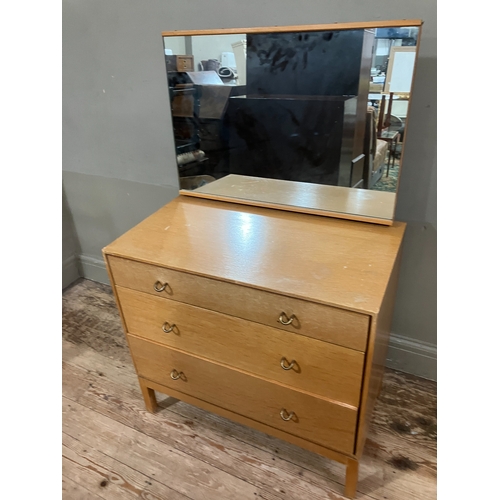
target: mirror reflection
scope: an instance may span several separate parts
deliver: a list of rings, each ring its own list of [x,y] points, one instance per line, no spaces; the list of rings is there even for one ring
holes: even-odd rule
[[[206,190],[208,185],[230,175],[244,176],[395,193],[398,184],[419,31],[418,27],[386,28],[319,31],[171,36],[163,38],[177,160],[181,190]]]

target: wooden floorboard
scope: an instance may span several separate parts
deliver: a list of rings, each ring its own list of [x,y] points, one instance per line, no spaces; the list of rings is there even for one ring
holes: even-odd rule
[[[65,476],[64,473],[69,471],[64,469],[64,460],[63,463],[62,490],[62,498],[66,499],[77,500],[93,500],[97,498],[104,498],[96,493],[88,490],[82,486],[72,479]]]
[[[81,280],[63,292],[63,498],[68,500],[94,498],[138,498],[151,500],[166,499],[244,499],[251,498],[303,500],[342,499],[345,468],[338,463],[163,395],[159,395],[160,411],[153,415],[146,411],[110,287],[86,280]],[[424,500],[436,498],[436,383],[387,369],[381,396],[375,410],[360,467],[357,499],[394,500]]]
[[[121,498],[145,498],[159,500],[166,498],[174,500],[186,500],[190,498],[162,483],[162,476],[156,478],[146,459],[141,468],[147,470],[147,475],[131,467],[131,461],[127,459],[128,465],[96,449],[86,435],[82,441],[63,432],[63,471],[69,474],[76,469],[79,471],[78,477],[84,472],[91,475],[91,480],[85,479],[80,486],[94,488],[94,494],[100,495],[109,498],[111,489],[115,490]],[[78,412],[78,407],[73,405],[73,411],[83,418],[84,412]],[[105,442],[99,449],[109,449],[109,443]],[[74,433],[79,426],[70,426],[70,431]],[[70,477],[75,477],[72,473]]]

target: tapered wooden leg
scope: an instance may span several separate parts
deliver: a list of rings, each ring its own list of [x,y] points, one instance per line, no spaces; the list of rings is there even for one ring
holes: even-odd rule
[[[139,379],[139,381],[144,400],[146,408],[150,413],[155,413],[157,409],[157,402],[154,390],[148,387],[143,379]]]
[[[356,495],[358,476],[358,468],[359,462],[354,459],[347,459],[346,473],[345,488],[344,495],[349,498],[353,499]]]

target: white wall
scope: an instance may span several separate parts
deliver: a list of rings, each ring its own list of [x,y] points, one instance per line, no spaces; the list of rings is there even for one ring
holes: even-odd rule
[[[164,37],[164,48],[172,50],[174,55],[185,55],[187,54],[186,50],[185,37]]]
[[[198,71],[198,65],[202,60],[215,59],[221,62],[221,56],[222,52],[233,52],[232,44],[240,41],[246,39],[246,37],[243,33],[242,35],[230,35],[208,36],[195,36],[191,37],[192,43],[192,55],[194,56],[195,68]]]

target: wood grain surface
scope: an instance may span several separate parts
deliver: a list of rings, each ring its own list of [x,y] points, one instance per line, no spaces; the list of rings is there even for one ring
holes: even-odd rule
[[[397,222],[390,227],[239,205],[179,196],[102,250],[104,254],[125,257],[134,256],[136,260],[207,277],[216,277],[221,280],[367,314],[378,312],[404,232],[405,224]]]
[[[134,335],[248,372],[302,390],[357,407],[359,402],[364,363],[364,353],[312,339],[218,313],[123,288],[117,287],[118,296],[123,309],[127,331]],[[173,331],[165,333],[163,328],[166,322]],[[285,368],[294,363],[287,371],[280,365],[283,357]]]
[[[139,376],[163,386],[191,396],[293,435],[301,437],[336,451],[353,454],[354,448],[357,412],[354,408],[330,402],[324,399],[277,384],[212,362],[129,335],[129,340]],[[289,421],[284,421],[280,414],[284,409],[286,417],[294,415]],[[171,375],[174,371],[178,379],[174,380]]]
[[[370,316],[341,309],[238,285],[214,279],[206,278],[153,265],[109,255],[108,259],[114,282],[119,286],[193,305],[284,330],[288,332],[296,333],[365,352],[370,321]],[[278,320],[283,311],[289,317],[296,316],[290,325],[283,325]],[[161,286],[157,286],[161,291],[156,291],[154,287],[158,282]]]
[[[287,181],[231,174],[213,182],[209,183],[195,190],[181,190],[181,195],[238,203],[330,217],[338,217],[352,220],[392,225],[396,200],[396,193],[379,191],[292,181]]]
[[[63,498],[68,500],[93,498],[140,498],[149,499],[254,498],[300,500],[339,500],[343,498],[345,466],[314,453],[169,397],[159,397],[159,412],[153,415],[147,411],[127,347],[110,287],[82,279],[63,293]],[[376,405],[369,429],[364,453],[360,463],[356,499],[361,500],[430,500],[436,497],[436,383],[386,369],[381,396]]]
[[[338,23],[307,25],[271,26],[263,27],[252,27],[230,28],[211,29],[199,30],[182,30],[166,31],[162,32],[162,36],[188,36],[203,35],[226,34],[266,33],[283,32],[323,31],[328,30],[362,29],[392,27],[398,27],[421,26],[424,21],[416,19],[406,19],[402,20],[389,20],[367,21]]]

